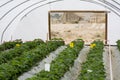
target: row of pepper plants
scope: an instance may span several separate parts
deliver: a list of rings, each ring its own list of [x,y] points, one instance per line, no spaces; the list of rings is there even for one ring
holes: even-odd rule
[[[23,73],[29,70],[34,66],[32,65],[36,65],[36,63],[40,61],[46,57],[48,55],[49,55],[50,52],[55,50],[60,46],[64,45],[64,41],[58,41],[60,40],[56,41],[52,40],[53,41],[47,41],[47,42],[37,46],[36,48],[28,51],[26,51],[21,55],[17,57],[15,57],[15,58],[11,60],[6,63],[0,65],[0,80],[17,80],[18,76],[19,76]]]
[[[21,39],[17,39],[13,41],[9,41],[5,42],[0,45],[0,52],[3,51],[7,50],[8,49],[14,48],[16,45],[16,44],[20,44],[23,43]]]
[[[40,39],[36,39],[32,41],[28,41],[26,42],[21,44],[19,43],[15,44],[16,46],[14,48],[7,51],[4,51],[0,53],[0,64],[6,63],[7,62],[18,56],[19,56],[26,51],[28,51],[32,49],[33,49],[39,45],[44,43],[45,42]]]
[[[90,50],[87,56],[87,58],[86,63],[85,61],[82,65],[82,70],[80,72],[80,76],[79,74],[78,80],[105,80],[105,78],[106,76],[104,67],[103,62],[103,53],[104,49],[103,51],[104,46],[103,42],[98,40],[99,41],[94,41],[90,46]]]
[[[74,64],[74,60],[78,57],[79,51],[83,48],[84,44],[84,41],[80,39],[79,39],[77,40],[76,40],[70,43],[71,44],[66,46],[68,47],[62,51],[55,59],[55,60],[52,61],[50,65],[51,65],[50,70],[51,71],[47,71],[43,70],[37,74],[33,77],[31,78],[26,79],[28,80],[60,80],[61,78],[62,77],[63,77],[66,72],[69,71],[70,67],[72,67]]]

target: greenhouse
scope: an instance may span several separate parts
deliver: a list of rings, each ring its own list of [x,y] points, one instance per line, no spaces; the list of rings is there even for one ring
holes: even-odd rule
[[[120,75],[119,77],[120,71],[120,33],[119,28],[120,30],[120,0],[0,0],[0,80],[120,80]]]

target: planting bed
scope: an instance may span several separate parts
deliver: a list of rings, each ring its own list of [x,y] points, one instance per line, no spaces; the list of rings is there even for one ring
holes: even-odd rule
[[[89,46],[84,46],[84,48],[79,52],[79,56],[78,57],[74,62],[74,66],[70,68],[70,70],[66,72],[62,78],[60,79],[63,80],[76,80],[80,72],[81,68],[82,65],[80,65],[86,61],[86,58],[89,51]]]
[[[59,56],[54,60],[53,60],[51,64],[51,66],[50,70],[51,68],[50,72],[46,71],[44,71],[44,70],[39,73],[35,76],[31,78],[27,79],[28,80],[59,80],[63,75],[64,77],[65,72],[69,70],[69,68],[73,66],[74,62],[74,61],[78,56],[79,52],[82,48],[84,44],[85,43],[81,40],[76,40],[78,41],[74,41],[70,44],[74,44],[70,46],[69,46],[64,50],[59,54],[61,55],[57,55]]]
[[[2,44],[0,46],[0,80],[111,80],[112,77],[113,79],[114,80],[119,80],[120,78],[119,74],[120,74],[120,42],[118,39],[117,44],[117,46],[104,46],[103,42],[98,40],[97,40],[90,44],[90,46],[86,46],[85,47],[84,42],[82,39],[78,39],[71,42],[70,44],[66,45],[65,45],[63,40],[61,39],[54,39],[50,41],[44,42],[40,39],[34,39],[36,40],[25,42],[23,43],[21,40],[15,41],[8,43],[10,42],[3,43],[6,45],[12,45],[12,47],[5,48],[1,48]],[[45,64],[48,63],[50,64],[50,71],[45,71]],[[111,61],[111,66],[110,63],[110,59]],[[110,56],[111,53],[111,58]],[[14,47],[13,45],[14,43]]]
[[[103,63],[103,55],[102,57],[103,53],[103,49],[104,47],[103,42],[99,41],[95,41],[91,44],[90,48],[91,48],[87,56],[87,58],[86,62],[82,64],[82,71],[81,69],[80,74],[77,80],[105,80],[106,75],[105,77],[105,71]]]
[[[17,77],[23,73],[24,72],[30,70],[32,66],[36,64],[36,62],[40,61],[47,56],[50,52],[55,50],[56,49],[60,46],[64,45],[64,42],[62,41],[48,41],[47,43],[39,45],[39,46],[32,50],[25,52],[20,56],[15,58],[8,62],[4,64],[1,64],[0,67],[0,80],[17,80]]]
[[[1,52],[0,57],[0,64],[5,63],[9,61],[18,56],[19,56],[23,55],[21,54],[25,52],[33,49],[39,45],[43,44],[44,42],[43,41],[39,39],[34,39],[36,40],[26,42],[22,44],[16,43],[16,45],[13,49],[6,51]],[[10,43],[11,43],[11,42],[10,41]],[[14,44],[15,46],[15,43]]]
[[[21,39],[17,39],[17,40],[6,42],[2,43],[0,46],[0,53],[3,51],[14,48],[16,45],[17,44],[21,44],[22,43]]]
[[[22,75],[19,77],[18,76],[18,80],[24,80],[28,78],[30,78],[35,75],[35,74],[40,72],[40,71],[45,69],[45,64],[48,63],[50,64],[52,61],[53,60],[57,57],[60,52],[66,48],[66,46],[62,46],[60,47],[55,51],[51,52],[50,55],[49,54],[46,58],[39,62],[37,66],[33,67],[30,71],[26,72]]]

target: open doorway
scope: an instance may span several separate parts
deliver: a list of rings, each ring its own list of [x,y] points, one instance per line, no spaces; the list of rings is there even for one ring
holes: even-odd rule
[[[85,42],[85,44],[89,44],[95,40],[99,39],[105,41],[107,40],[107,12],[105,11],[49,11],[49,39],[56,38],[60,38],[64,39],[65,43],[67,44],[72,41],[79,38],[83,39]],[[106,41],[105,43],[107,43]]]

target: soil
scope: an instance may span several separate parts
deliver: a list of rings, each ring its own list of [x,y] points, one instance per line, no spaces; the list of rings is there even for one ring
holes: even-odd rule
[[[105,40],[105,24],[103,23],[80,23],[78,24],[51,24],[51,37],[54,38],[61,38],[65,40],[66,44],[67,44],[74,40],[79,38],[83,39],[86,43],[87,44],[92,43],[90,42],[94,42],[92,41],[98,39]]]

